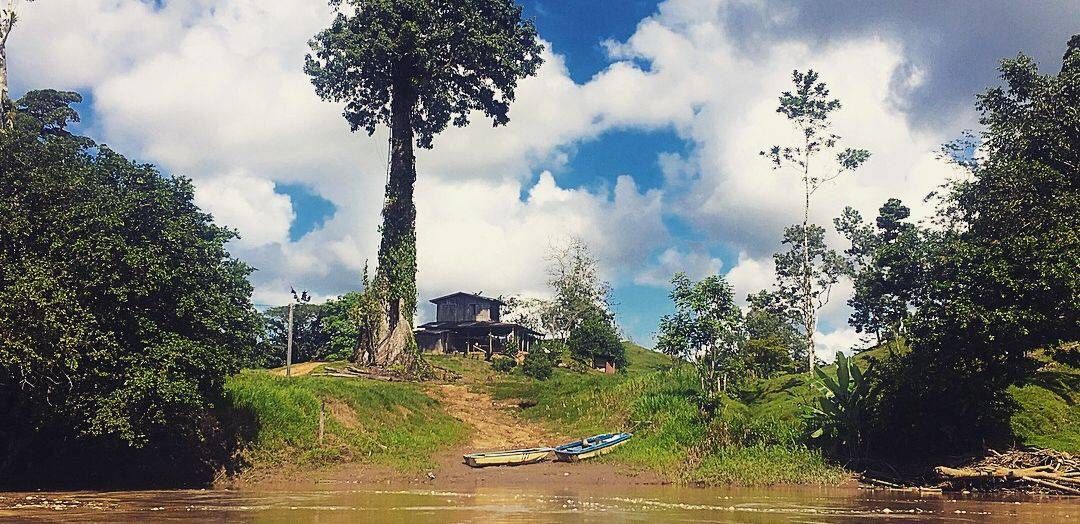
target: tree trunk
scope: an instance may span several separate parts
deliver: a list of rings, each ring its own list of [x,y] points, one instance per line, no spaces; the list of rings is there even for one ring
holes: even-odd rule
[[[13,108],[9,97],[8,74],[7,66],[6,45],[7,39],[13,25],[13,12],[4,11],[5,18],[0,20],[0,133],[2,133],[11,126],[12,121],[11,114]]]
[[[804,194],[805,198],[804,211],[802,248],[803,254],[803,280],[802,284],[804,301],[803,308],[804,325],[806,340],[809,370],[812,375],[816,363],[814,342],[816,327],[815,313],[811,294],[812,290],[808,227],[809,219],[810,195],[809,164],[810,157],[809,152],[809,140],[807,138],[804,149]]]
[[[410,120],[417,98],[415,89],[406,77],[394,81],[391,109],[390,165],[383,210],[382,232],[377,272],[387,281],[384,333],[376,348],[374,360],[377,365],[386,365],[398,362],[416,346],[412,342],[412,319],[416,305],[416,246],[414,188],[416,176],[412,126]]]

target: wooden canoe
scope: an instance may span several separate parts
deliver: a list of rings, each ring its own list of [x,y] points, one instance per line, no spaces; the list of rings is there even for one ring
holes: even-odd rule
[[[518,465],[529,464],[542,461],[548,457],[554,449],[551,448],[529,448],[503,451],[483,452],[468,454],[463,456],[464,462],[471,467],[479,467],[505,465]]]
[[[632,433],[617,433],[613,434],[600,434],[577,441],[558,446],[554,449],[557,461],[574,462],[602,455],[608,453],[618,446],[626,442],[632,437]]]

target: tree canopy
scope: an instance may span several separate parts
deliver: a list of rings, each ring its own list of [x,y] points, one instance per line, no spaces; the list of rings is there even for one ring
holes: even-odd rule
[[[252,355],[261,321],[251,305],[250,267],[230,256],[224,245],[237,234],[216,224],[194,204],[190,180],[162,175],[151,165],[138,163],[88,139],[70,136],[66,128],[76,114],[67,104],[79,100],[78,94],[54,91],[30,92],[14,105],[19,110],[13,130],[0,136],[0,271],[0,417],[6,422],[0,426],[0,478],[48,478],[50,468],[66,464],[77,477],[96,473],[77,465],[94,463],[94,449],[144,449],[161,461],[177,460],[182,464],[150,480],[159,483],[206,464],[199,454],[209,436],[205,414],[222,399],[225,376],[237,372]],[[117,465],[111,475],[132,469]]]
[[[739,345],[743,337],[741,311],[735,303],[733,289],[723,276],[712,275],[694,283],[685,273],[677,273],[672,280],[673,289],[670,295],[675,305],[675,313],[661,317],[657,343],[658,350],[671,356],[693,362],[697,369],[703,392],[710,397],[727,390],[729,381],[733,382],[739,378],[744,368],[744,363],[739,354]]]
[[[433,137],[452,123],[456,126],[466,126],[473,111],[480,111],[498,125],[507,124],[510,103],[514,100],[518,79],[534,74],[541,63],[541,47],[533,22],[521,18],[521,7],[511,0],[464,0],[453,2],[430,0],[330,0],[332,6],[341,8],[330,27],[319,33],[310,43],[313,53],[307,57],[305,68],[322,98],[346,103],[344,115],[353,130],[363,129],[371,135],[379,125],[392,125],[392,97],[406,90],[416,98],[408,119],[419,147],[431,148]]]
[[[911,352],[889,365],[879,423],[882,441],[904,436],[904,449],[915,453],[963,451],[984,441],[1007,437],[1010,407],[1004,389],[1026,378],[1031,371],[1030,352],[1080,339],[1080,152],[1076,147],[1080,142],[1080,36],[1072,37],[1059,75],[1043,75],[1027,55],[1003,61],[1000,69],[1003,85],[980,94],[977,105],[984,130],[975,144],[948,146],[949,152],[978,148],[978,155],[961,155],[958,164],[969,175],[948,185],[942,193],[937,217],[940,228],[926,232],[928,253],[921,261],[925,275],[915,294],[910,333]]]

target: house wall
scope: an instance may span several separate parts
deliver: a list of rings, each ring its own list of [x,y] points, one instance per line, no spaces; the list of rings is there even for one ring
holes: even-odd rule
[[[436,321],[499,321],[499,304],[464,295],[448,298],[437,303]]]

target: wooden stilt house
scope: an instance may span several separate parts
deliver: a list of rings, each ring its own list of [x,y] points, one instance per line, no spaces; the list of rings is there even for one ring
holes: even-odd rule
[[[515,323],[501,322],[500,309],[503,304],[500,300],[476,294],[458,292],[430,300],[436,305],[436,320],[419,326],[415,330],[416,341],[422,351],[438,353],[454,353],[484,352],[487,359],[495,354],[504,353],[508,347],[515,346],[525,352],[530,351],[544,338],[544,334]]]

